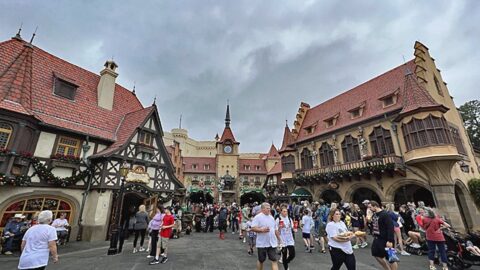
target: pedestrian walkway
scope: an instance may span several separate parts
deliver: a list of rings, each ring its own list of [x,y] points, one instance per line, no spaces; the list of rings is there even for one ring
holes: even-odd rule
[[[59,247],[60,261],[56,264],[50,264],[47,269],[58,270],[62,269],[71,270],[144,269],[201,270],[205,269],[212,270],[254,270],[256,263],[256,253],[252,256],[247,255],[247,246],[238,239],[238,234],[227,233],[225,241],[219,240],[217,233],[196,233],[176,239],[171,239],[170,244],[169,261],[165,264],[149,266],[146,252],[132,253],[133,248],[131,242],[126,242],[124,252],[118,255],[107,256],[108,242],[71,242],[66,246]],[[329,254],[321,254],[315,249],[313,253],[306,253],[298,233],[296,239],[297,256],[289,268],[297,270],[310,270],[327,269],[331,267]],[[365,249],[354,250],[357,258],[357,270],[368,270],[379,269],[376,263],[370,255],[369,247]],[[427,256],[401,257],[400,269],[417,270],[423,270],[428,268]],[[18,262],[18,257],[0,255],[0,269],[16,269]],[[267,261],[264,269],[270,269],[270,265]]]

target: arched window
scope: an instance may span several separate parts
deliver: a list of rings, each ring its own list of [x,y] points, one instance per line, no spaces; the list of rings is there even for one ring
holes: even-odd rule
[[[333,166],[334,164],[334,156],[333,151],[331,147],[327,142],[323,142],[319,150],[320,156],[320,160],[322,168],[323,167],[329,166]]]
[[[347,135],[341,144],[344,162],[352,162],[357,161],[361,159],[358,142],[358,138],[354,138],[350,135]]]
[[[282,171],[285,172],[294,172],[295,170],[295,159],[293,155],[289,155],[287,156],[283,156],[282,159]]]
[[[372,150],[372,155],[375,156],[381,156],[395,154],[395,152],[390,131],[379,126],[380,127],[375,127],[371,134],[370,133],[369,138]]]
[[[8,146],[13,130],[12,126],[4,122],[0,122],[0,149],[6,149]]]
[[[53,213],[53,219],[54,219],[60,216],[60,213],[66,213],[66,218],[69,222],[71,224],[73,220],[73,208],[71,204],[63,199],[52,196],[43,196],[41,197],[33,197],[21,199],[16,201],[8,206],[2,213],[0,224],[0,229],[4,230],[3,229],[11,217],[12,217],[16,214],[21,214],[25,216],[26,220],[30,220],[36,213],[45,210],[51,210]]]
[[[424,119],[417,119],[413,118],[410,122],[402,125],[402,130],[404,135],[404,139],[407,147],[407,150],[411,150],[428,146],[433,145],[453,144],[452,136],[450,132],[449,127],[446,121],[443,117],[437,117],[430,115]]]
[[[312,160],[311,153],[307,148],[304,148],[301,153],[301,163],[302,169],[309,169],[313,168],[313,164]]]

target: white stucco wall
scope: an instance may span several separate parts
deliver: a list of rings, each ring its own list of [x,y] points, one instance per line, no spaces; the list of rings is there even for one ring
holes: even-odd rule
[[[41,131],[38,142],[36,148],[33,155],[37,157],[50,158],[55,142],[56,136],[56,134]]]

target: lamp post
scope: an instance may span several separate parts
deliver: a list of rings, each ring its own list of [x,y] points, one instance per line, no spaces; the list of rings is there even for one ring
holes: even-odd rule
[[[118,253],[118,243],[120,230],[121,224],[120,226],[121,220],[121,209],[122,203],[125,187],[125,179],[129,169],[128,164],[124,161],[121,166],[120,169],[121,183],[118,196],[117,195],[115,208],[116,210],[114,222],[114,226],[112,230],[110,241],[110,247],[108,251],[107,255],[114,255]]]

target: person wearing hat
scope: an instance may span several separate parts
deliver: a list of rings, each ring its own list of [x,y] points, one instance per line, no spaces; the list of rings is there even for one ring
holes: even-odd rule
[[[20,239],[23,233],[22,231],[22,227],[26,227],[26,223],[22,221],[25,217],[24,215],[20,214],[15,214],[14,216],[6,225],[3,233],[6,239],[6,244],[4,254],[7,255],[12,255],[13,247],[13,243],[15,239]]]

